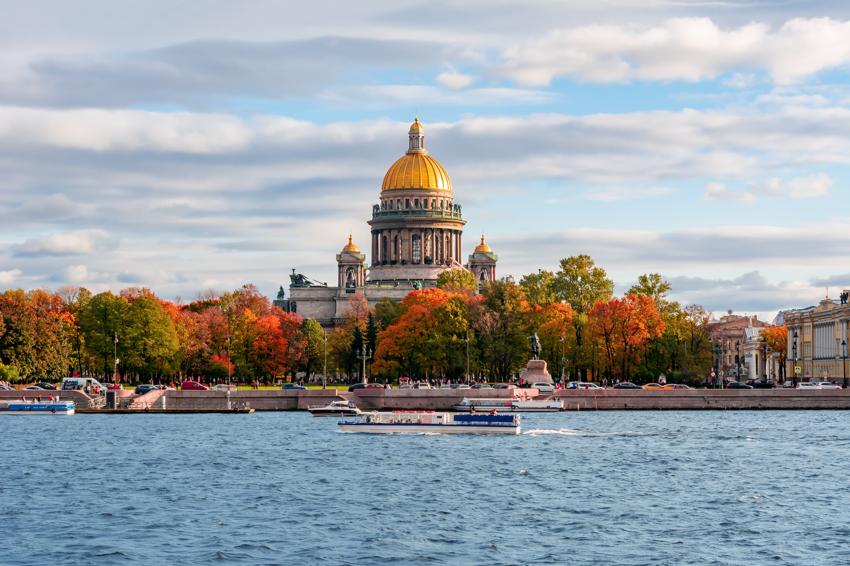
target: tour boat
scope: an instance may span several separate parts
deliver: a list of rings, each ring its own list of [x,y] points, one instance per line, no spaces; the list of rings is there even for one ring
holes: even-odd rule
[[[70,401],[66,402],[62,401],[41,402],[13,401],[14,402],[0,403],[0,414],[23,415],[55,414],[60,415],[71,415],[75,414],[75,403]]]
[[[341,431],[348,432],[381,433],[425,433],[448,434],[511,434],[515,435],[520,433],[520,415],[480,414],[460,414],[441,412],[414,412],[379,412],[363,413],[360,420],[339,421],[338,425]]]
[[[545,400],[523,399],[485,398],[464,398],[461,402],[453,406],[453,410],[463,412],[486,411],[496,410],[502,412],[558,412],[564,409],[562,400],[550,399]]]
[[[309,407],[308,410],[313,416],[335,416],[339,417],[354,416],[361,414],[361,412],[353,402],[342,400],[332,401],[329,405],[318,407]]]

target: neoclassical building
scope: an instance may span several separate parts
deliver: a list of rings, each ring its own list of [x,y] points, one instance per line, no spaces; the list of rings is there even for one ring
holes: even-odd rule
[[[787,375],[789,379],[796,377],[801,381],[818,380],[828,380],[843,383],[850,370],[847,357],[850,349],[848,333],[848,324],[850,324],[850,306],[847,291],[843,291],[839,302],[825,297],[817,306],[785,311],[782,314],[787,330],[788,357],[787,362]]]
[[[439,274],[446,269],[461,268],[471,271],[480,285],[496,278],[497,258],[483,236],[464,266],[462,260],[464,219],[461,205],[454,201],[452,182],[444,167],[426,150],[424,128],[417,117],[409,128],[407,152],[390,166],[383,178],[378,203],[372,207],[372,216],[368,223],[371,229],[370,262],[367,269],[367,258],[351,237],[336,258],[338,275],[336,287],[315,282],[292,270],[289,300],[285,299],[283,287],[275,303],[308,318],[314,318],[327,327],[335,324],[346,316],[352,294],[361,293],[372,306],[384,298],[400,300],[411,290],[435,286]]]

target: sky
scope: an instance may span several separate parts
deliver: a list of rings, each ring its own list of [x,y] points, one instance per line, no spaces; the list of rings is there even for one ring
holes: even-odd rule
[[[519,278],[538,269],[556,270],[559,259],[584,252],[605,268],[622,293],[643,273],[659,272],[673,285],[672,298],[722,314],[729,310],[772,318],[777,310],[812,305],[850,285],[850,3],[836,0],[597,0],[585,2],[515,0],[313,2],[148,0],[144,2],[30,0],[26,3],[0,1],[0,261],[0,289],[81,286],[97,291],[144,285],[165,298],[188,301],[207,289],[230,290],[251,282],[272,297],[293,268],[317,280],[335,282],[335,258],[350,232],[363,249],[369,249],[368,221],[385,171],[407,148],[407,128],[415,115],[425,124],[426,148],[447,168],[466,219],[464,254],[469,254],[482,233],[499,256],[498,273]]]

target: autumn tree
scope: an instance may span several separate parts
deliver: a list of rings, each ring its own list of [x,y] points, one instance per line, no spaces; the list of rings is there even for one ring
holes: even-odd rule
[[[553,285],[557,299],[567,302],[577,314],[573,319],[575,331],[575,344],[572,357],[572,365],[578,372],[582,380],[586,379],[587,368],[591,366],[592,345],[585,344],[584,329],[588,319],[588,315],[596,303],[608,301],[613,296],[614,284],[603,268],[597,266],[589,255],[579,255],[562,259]]]
[[[488,283],[482,294],[484,299],[474,309],[473,324],[480,348],[481,361],[491,375],[501,379],[507,379],[525,365],[529,357],[529,335],[526,317],[528,305],[521,287],[508,278]]]
[[[461,293],[472,293],[476,292],[478,288],[476,280],[472,273],[463,268],[458,267],[442,271],[438,276],[437,281],[437,287],[447,291]]]
[[[760,336],[770,351],[777,354],[780,369],[779,382],[785,382],[785,367],[788,353],[787,340],[788,329],[786,325],[770,325],[762,329]]]
[[[528,274],[522,277],[520,281],[520,285],[530,305],[546,306],[557,301],[557,292],[555,286],[556,279],[554,272],[539,269],[537,273]]]

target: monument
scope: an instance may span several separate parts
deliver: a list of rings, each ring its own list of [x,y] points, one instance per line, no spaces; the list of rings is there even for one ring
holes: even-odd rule
[[[530,338],[531,354],[531,358],[520,374],[520,385],[527,384],[542,383],[553,384],[552,378],[548,371],[546,361],[539,359],[541,350],[540,340],[535,332]]]

